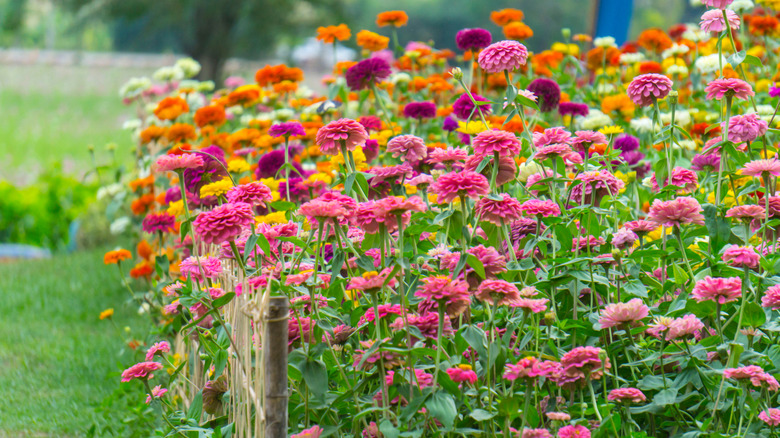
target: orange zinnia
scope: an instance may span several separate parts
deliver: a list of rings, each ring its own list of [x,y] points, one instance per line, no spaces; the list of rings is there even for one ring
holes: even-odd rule
[[[521,21],[524,17],[524,13],[520,10],[511,8],[508,8],[497,11],[491,12],[490,18],[493,22],[499,26],[503,27],[512,22]]]
[[[244,85],[236,89],[228,95],[228,106],[241,105],[247,105],[252,103],[259,99],[261,90],[257,85]]]
[[[778,33],[778,29],[780,26],[780,21],[776,17],[769,15],[765,16],[752,16],[748,22],[750,33],[760,36],[776,36]]]
[[[533,36],[533,30],[528,26],[521,22],[515,21],[509,23],[503,27],[503,31],[506,38],[521,41],[529,38]]]
[[[175,96],[171,97],[166,97],[159,102],[154,112],[157,117],[162,120],[171,120],[175,119],[184,113],[189,112],[189,107],[185,99]]]
[[[116,249],[118,250],[108,251],[104,256],[104,264],[108,265],[109,264],[117,264],[124,260],[131,259],[132,255],[130,251],[125,249]]]
[[[146,262],[147,261],[143,261],[139,263],[132,269],[131,268],[130,275],[133,278],[150,277],[154,270],[150,263]]]
[[[356,36],[357,45],[367,50],[374,52],[388,48],[389,38],[367,30],[361,30]]]
[[[194,126],[184,123],[178,123],[169,127],[166,135],[169,141],[177,143],[182,142],[186,140],[195,140],[197,136]]]
[[[376,24],[380,27],[384,27],[390,25],[392,25],[398,28],[404,26],[408,23],[408,16],[405,11],[395,10],[393,11],[388,11],[382,12],[377,15]]]
[[[143,130],[140,134],[140,139],[143,144],[146,144],[152,141],[154,141],[164,136],[166,131],[164,127],[159,127],[155,125],[151,125]]]
[[[139,256],[144,259],[148,259],[153,255],[153,250],[150,244],[145,240],[141,240],[137,245],[136,249]]]
[[[325,43],[333,43],[337,40],[342,41],[349,39],[351,35],[350,29],[347,25],[342,23],[336,26],[322,26],[318,27],[317,31],[317,35],[316,39],[324,42]]]
[[[650,51],[660,53],[672,46],[672,40],[663,30],[656,28],[653,28],[642,31],[640,34],[637,41],[638,45]]]
[[[223,124],[226,120],[226,114],[223,107],[215,105],[209,105],[201,108],[196,111],[194,117],[194,121],[198,127],[203,127],[209,125],[218,126]]]

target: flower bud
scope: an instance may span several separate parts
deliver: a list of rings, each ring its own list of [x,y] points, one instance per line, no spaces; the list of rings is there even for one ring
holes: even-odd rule
[[[562,31],[562,35],[564,39],[568,41],[570,39],[571,35],[571,29],[569,28],[563,28]]]
[[[452,69],[451,73],[454,78],[459,81],[463,79],[463,72],[461,68],[460,67],[456,67]]]

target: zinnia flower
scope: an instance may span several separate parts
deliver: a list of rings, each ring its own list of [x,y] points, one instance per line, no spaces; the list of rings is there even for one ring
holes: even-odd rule
[[[559,114],[563,116],[568,115],[573,117],[578,116],[587,116],[589,112],[589,108],[587,104],[582,103],[568,102],[560,102],[558,106],[558,110]]]
[[[760,219],[765,218],[765,207],[758,205],[741,205],[730,208],[726,213],[725,217],[732,218],[737,218],[747,223],[755,219]]]
[[[504,305],[511,305],[521,298],[520,296],[518,288],[512,284],[502,280],[486,280],[480,284],[475,296],[478,300],[483,301],[489,304]]]
[[[742,246],[732,245],[723,253],[722,260],[731,266],[742,268],[745,267],[753,269],[758,267],[760,257],[756,252],[754,248],[750,246]]]
[[[178,155],[165,155],[161,156],[156,160],[154,168],[158,172],[174,171],[182,169],[198,168],[204,165],[204,160],[197,154],[186,153]]]
[[[632,80],[627,89],[627,94],[636,105],[642,107],[653,105],[656,100],[665,98],[669,93],[673,86],[672,81],[667,77],[663,75],[652,73],[637,76]]]
[[[572,383],[587,377],[595,380],[600,379],[603,374],[602,368],[606,369],[610,369],[611,365],[605,351],[597,347],[583,346],[585,347],[577,347],[562,356],[560,362],[563,369],[563,373],[558,384],[561,386],[566,383]]]
[[[569,425],[561,428],[558,432],[558,438],[591,438],[591,432],[587,427],[579,425]]]
[[[165,212],[160,213],[149,213],[144,219],[142,223],[142,228],[146,233],[153,234],[157,232],[173,232],[175,224],[175,217]]]
[[[648,219],[660,225],[668,226],[680,226],[684,224],[689,224],[704,225],[704,218],[701,212],[704,211],[696,199],[689,197],[680,197],[669,201],[663,201],[656,199],[651,206]]]
[[[522,213],[522,207],[520,202],[505,193],[498,195],[501,199],[494,199],[491,197],[482,197],[475,205],[474,213],[482,220],[493,223],[498,226],[509,223],[520,218]]]
[[[121,382],[127,382],[136,379],[150,379],[154,377],[152,373],[163,368],[162,364],[155,362],[147,361],[149,362],[142,362],[134,365],[123,371],[121,377],[122,377]]]
[[[614,401],[630,403],[641,403],[646,401],[646,397],[641,390],[634,388],[618,388],[610,391],[607,397],[607,401]]]
[[[742,281],[740,277],[718,278],[707,276],[696,283],[690,296],[698,302],[701,302],[710,300],[722,304],[735,301],[742,296]]]
[[[721,32],[727,28],[725,20],[724,21],[723,11],[719,9],[707,10],[701,17],[700,24],[701,30],[705,32]],[[725,10],[728,21],[728,28],[738,30],[740,27],[740,20],[738,15],[732,10]]]
[[[541,112],[549,112],[555,110],[558,106],[560,101],[561,93],[559,85],[553,80],[545,78],[537,78],[528,85],[527,89],[536,95],[540,99],[539,108]]]
[[[780,409],[775,408],[771,408],[761,412],[758,417],[758,418],[764,422],[768,425],[774,427],[780,425]]]
[[[480,52],[478,59],[479,66],[489,73],[499,73],[505,71],[512,71],[519,68],[526,63],[528,52],[525,46],[517,41],[505,40],[490,45]]]
[[[671,184],[671,185],[681,187],[677,192],[679,194],[688,194],[694,191],[698,185],[698,179],[696,173],[688,169],[678,166],[673,169],[672,172],[671,178],[665,178],[664,182],[664,186]],[[651,180],[653,191],[657,193],[661,191],[655,175],[652,175]]]
[[[765,293],[764,297],[762,299],[762,307],[772,308],[774,310],[780,310],[780,285],[775,285],[768,288]]]
[[[765,177],[769,175],[776,176],[780,176],[780,160],[772,158],[773,159],[763,159],[755,160],[745,164],[742,170],[742,174],[750,176]]]
[[[479,132],[473,139],[472,142],[475,154],[481,158],[485,156],[492,156],[497,152],[500,157],[509,156],[516,156],[522,151],[522,144],[514,133],[496,129]]]
[[[296,434],[292,434],[290,438],[319,438],[324,431],[321,427],[316,425],[310,428],[305,429],[300,432]]]
[[[321,152],[328,155],[339,155],[341,146],[345,144],[347,151],[354,151],[359,146],[365,143],[369,136],[364,127],[356,121],[351,119],[342,118],[329,123],[318,130],[315,141],[320,147]]]
[[[465,51],[472,50],[478,50],[487,47],[492,41],[492,36],[490,32],[484,29],[478,28],[472,28],[468,29],[463,29],[457,32],[455,39],[458,49]]]
[[[540,217],[548,217],[552,216],[556,217],[561,214],[560,208],[554,201],[548,200],[531,199],[525,202],[519,207],[523,212],[529,215]]]
[[[302,137],[306,135],[305,129],[301,123],[296,121],[286,122],[272,125],[268,130],[268,134],[272,137],[287,137],[298,136]]]
[[[190,256],[182,261],[179,266],[180,274],[185,277],[190,276],[199,282],[203,282],[205,278],[215,279],[222,273],[223,269],[220,259],[216,257],[206,256],[199,257],[195,256]]]
[[[442,175],[432,184],[430,189],[431,193],[437,194],[440,203],[450,203],[460,196],[464,196],[474,199],[488,194],[490,190],[489,182],[486,177],[481,174],[471,171],[465,171],[461,172],[453,172]]]
[[[649,313],[649,309],[640,298],[635,298],[626,303],[614,303],[607,305],[600,315],[599,322],[602,329],[609,328],[635,322],[647,317]]]
[[[734,0],[702,0],[702,3],[707,6],[722,9],[724,9],[731,4]]]
[[[706,99],[711,100],[713,99],[720,100],[726,97],[734,97],[738,99],[747,100],[750,96],[754,96],[754,92],[751,86],[747,82],[734,78],[727,79],[723,78],[712,80],[705,88],[706,93],[707,91]]]
[[[411,135],[402,135],[393,138],[388,142],[386,150],[387,152],[392,154],[394,158],[402,157],[406,161],[415,162],[427,157],[427,149],[422,138]]]
[[[466,382],[472,384],[476,382],[478,378],[477,374],[472,370],[470,365],[464,365],[466,364],[453,368],[448,368],[446,372],[450,378],[452,380],[457,383]]]
[[[403,112],[405,117],[417,119],[432,118],[436,117],[436,107],[435,103],[431,102],[424,101],[422,102],[411,102],[405,105]]]
[[[479,118],[479,112],[484,116],[490,115],[492,109],[490,105],[479,105],[475,112],[475,106],[471,99],[467,93],[464,93],[452,104],[453,114],[459,118],[465,120],[469,119],[473,112],[474,118]],[[471,93],[475,102],[489,102],[491,101],[477,94]]]
[[[757,114],[750,113],[745,115],[732,117],[729,122],[728,140],[738,144],[745,142],[752,142],[767,132],[768,126],[768,122],[759,118]],[[725,123],[722,123],[723,129],[725,132]]]
[[[258,181],[248,183],[233,187],[226,193],[227,200],[232,203],[240,202],[252,205],[253,207],[258,206],[262,208],[266,207],[265,202],[270,202],[273,198],[271,190],[264,184]]]
[[[170,346],[169,342],[165,341],[154,343],[147,351],[145,358],[148,361],[152,361],[155,355],[159,353],[170,352]]]
[[[346,70],[345,77],[348,87],[355,92],[370,87],[375,83],[385,79],[389,76],[391,72],[390,65],[384,59],[377,57],[372,57],[360,61]]]
[[[446,306],[447,312],[451,317],[459,315],[468,308],[471,301],[468,290],[468,286],[464,281],[450,278],[446,276],[437,276],[433,277],[428,277],[423,280],[423,285],[415,292],[415,296],[433,301]]]
[[[193,222],[195,232],[205,243],[220,244],[223,242],[232,240],[239,236],[244,229],[254,222],[254,215],[251,205],[242,202],[232,203],[228,202],[209,211],[202,212]]]

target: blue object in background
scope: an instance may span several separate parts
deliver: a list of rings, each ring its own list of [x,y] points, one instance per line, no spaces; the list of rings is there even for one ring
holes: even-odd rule
[[[597,4],[595,33],[595,37],[599,37],[610,36],[614,37],[618,46],[622,45],[626,40],[633,13],[634,0],[597,0]]]

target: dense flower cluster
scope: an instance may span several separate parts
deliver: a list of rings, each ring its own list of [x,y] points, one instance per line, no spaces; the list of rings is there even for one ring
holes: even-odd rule
[[[613,38],[569,34],[546,50],[530,53],[521,42],[534,33],[521,10],[507,8],[490,14],[495,29],[464,29],[453,36],[457,52],[414,41],[403,43],[403,26],[415,22],[403,11],[386,11],[376,18],[378,29],[357,31],[355,41],[363,50],[355,60],[337,62],[321,96],[302,86],[303,70],[282,65],[260,68],[251,84],[233,77],[210,93],[196,81],[166,82],[157,94],[127,94],[146,114],[136,122],[138,167],[112,205],[123,205],[124,223],[142,239],[134,251],[114,249],[103,258],[123,278],[140,308],[156,324],[150,335],[127,341],[137,355],[120,377],[166,417],[157,435],[213,435],[252,430],[264,418],[256,380],[263,355],[288,352],[290,436],[461,436],[580,437],[600,436],[772,436],[780,422],[776,335],[780,321],[780,207],[776,109],[778,99],[777,2],[705,0],[700,22],[640,31],[637,40],[618,47]],[[321,26],[317,38],[325,44],[339,44],[353,37],[348,25]],[[289,298],[290,314],[268,319],[267,299]],[[286,323],[287,339],[269,339],[264,323]],[[123,317],[119,304],[100,318],[113,322]]]

